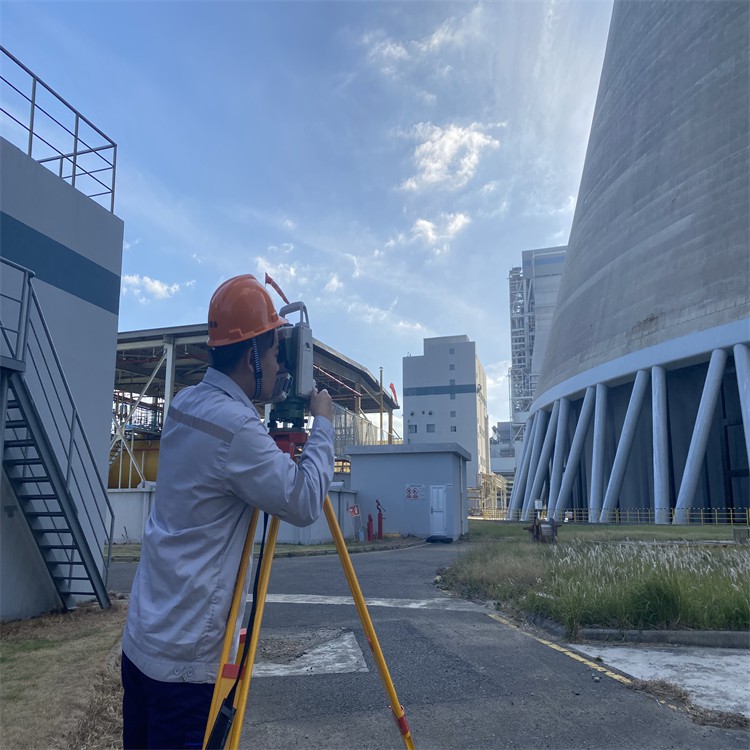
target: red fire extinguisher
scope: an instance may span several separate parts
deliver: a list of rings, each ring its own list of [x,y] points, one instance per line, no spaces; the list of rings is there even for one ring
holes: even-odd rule
[[[368,542],[373,542],[373,518],[371,513],[368,514],[367,529],[367,538]]]
[[[376,504],[378,512],[378,529],[377,538],[382,541],[383,535],[383,512],[384,508],[380,504],[379,500],[376,500]]]

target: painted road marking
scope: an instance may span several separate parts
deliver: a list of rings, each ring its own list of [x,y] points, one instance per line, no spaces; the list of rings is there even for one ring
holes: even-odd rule
[[[628,685],[632,684],[632,680],[624,676],[611,671],[605,667],[590,660],[571,650],[557,644],[524,631],[508,620],[495,613],[487,613],[489,617],[503,624],[516,630],[526,636],[531,638],[544,645],[588,666],[588,667],[624,684]]]
[[[467,601],[448,598],[418,599],[388,598],[367,598],[365,604],[369,607],[383,607],[409,609],[436,609],[445,611],[482,612],[486,611],[484,606]],[[293,594],[270,594],[266,598],[266,603],[317,605],[349,605],[354,606],[355,602],[351,596],[332,596]],[[248,595],[247,601],[252,602],[252,595]]]
[[[268,661],[258,661],[253,668],[252,677],[297,676],[310,676],[318,674],[338,674],[369,671],[354,633],[350,631],[344,631],[311,648],[287,663],[279,663]],[[268,639],[268,647],[272,649],[273,639]]]

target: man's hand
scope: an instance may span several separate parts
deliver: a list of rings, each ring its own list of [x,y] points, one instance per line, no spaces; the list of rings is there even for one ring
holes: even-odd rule
[[[332,399],[326,388],[320,392],[314,387],[310,399],[310,411],[313,417],[320,416],[326,417],[332,422],[333,411],[332,406]]]

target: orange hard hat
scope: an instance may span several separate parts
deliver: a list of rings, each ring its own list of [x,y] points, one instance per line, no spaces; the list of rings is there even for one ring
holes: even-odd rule
[[[245,274],[231,278],[220,285],[214,293],[210,302],[208,316],[208,327],[209,337],[207,343],[208,347],[219,347],[229,345],[253,338],[289,322],[277,314],[269,294],[263,286],[253,275]]]

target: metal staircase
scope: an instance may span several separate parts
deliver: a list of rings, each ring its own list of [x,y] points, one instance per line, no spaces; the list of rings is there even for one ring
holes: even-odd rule
[[[94,597],[104,609],[110,605],[106,587],[114,520],[106,492],[31,282],[32,272],[0,258],[3,277],[0,313],[0,408],[0,452],[4,471],[64,607],[73,610],[78,599]]]

